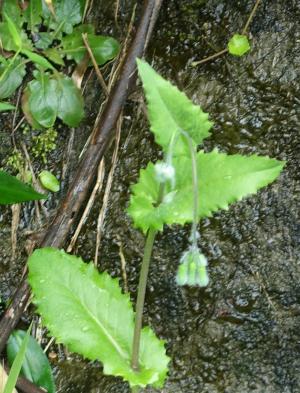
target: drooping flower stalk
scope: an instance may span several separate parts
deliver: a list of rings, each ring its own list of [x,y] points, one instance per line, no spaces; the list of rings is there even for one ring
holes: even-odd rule
[[[190,152],[192,164],[193,199],[193,219],[190,238],[191,243],[187,251],[181,257],[176,279],[178,285],[187,285],[204,287],[208,285],[209,279],[206,268],[207,264],[207,260],[200,250],[197,243],[200,236],[199,232],[197,231],[198,217],[198,203],[199,199],[198,186],[198,179],[197,164],[196,151],[192,140],[187,132],[183,130],[180,130],[180,134],[184,136],[188,144]]]
[[[171,190],[175,189],[176,172],[172,162],[173,159],[174,147],[179,136],[182,134],[187,141],[191,155],[192,165],[193,197],[193,220],[190,239],[191,244],[188,250],[183,254],[177,275],[177,283],[180,285],[191,285],[206,286],[208,283],[208,276],[206,271],[207,261],[204,255],[200,253],[197,243],[199,236],[197,229],[198,215],[198,179],[196,153],[192,140],[187,132],[183,130],[179,130],[173,134],[170,143],[168,152],[164,161],[155,164],[155,172],[157,181],[160,183],[160,188],[157,202],[157,206],[164,202],[166,203],[165,198],[165,187],[168,182],[171,184]],[[142,319],[148,274],[153,247],[157,230],[149,228],[146,241],[141,269],[138,291],[136,309],[135,325],[132,350],[131,367],[138,372],[139,368],[139,364],[138,359],[140,343],[140,337],[142,325]]]

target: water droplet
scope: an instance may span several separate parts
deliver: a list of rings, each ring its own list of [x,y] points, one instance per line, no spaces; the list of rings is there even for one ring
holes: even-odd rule
[[[89,328],[85,326],[84,328],[83,326],[81,330],[84,332],[88,331],[89,329]]]

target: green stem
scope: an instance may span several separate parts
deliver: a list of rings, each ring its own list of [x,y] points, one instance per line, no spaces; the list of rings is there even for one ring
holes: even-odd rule
[[[135,371],[139,371],[139,359],[140,339],[141,333],[144,304],[146,288],[149,268],[152,252],[154,242],[157,231],[153,229],[149,229],[146,241],[142,263],[140,276],[138,290],[136,309],[135,325],[133,341],[132,348],[132,353],[131,366]]]
[[[132,349],[131,368],[136,371],[139,371],[139,355],[140,343],[144,305],[148,274],[152,253],[155,238],[157,230],[153,229],[149,229],[146,240],[139,281],[136,308],[135,324],[133,340]],[[161,183],[158,195],[157,206],[162,202],[164,194],[165,185]]]
[[[198,213],[198,201],[199,197],[198,188],[198,180],[197,165],[197,161],[196,152],[191,138],[187,132],[183,130],[180,131],[186,139],[187,140],[191,156],[192,164],[192,168],[193,190],[193,220],[191,233],[192,243],[194,246],[197,245],[197,235]]]

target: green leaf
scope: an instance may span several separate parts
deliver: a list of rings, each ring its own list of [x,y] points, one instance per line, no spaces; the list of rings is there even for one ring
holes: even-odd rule
[[[79,258],[53,248],[36,249],[28,260],[29,274],[29,282],[32,288],[34,296],[34,301],[42,318],[50,333],[60,342],[65,344],[70,351],[77,352],[91,360],[98,360],[103,363],[104,374],[120,376],[129,382],[131,386],[144,386],[151,384],[157,387],[162,387],[166,376],[169,359],[165,354],[164,342],[156,338],[153,332],[148,328],[144,328],[141,335],[140,372],[133,371],[130,366],[132,341],[134,328],[134,313],[130,301],[129,295],[122,293],[117,280],[112,278],[106,273],[99,274],[92,263],[86,264]]]
[[[59,101],[58,112],[57,116],[66,124],[71,127],[76,127],[80,122],[84,116],[84,111],[83,107],[84,105],[83,98],[81,92],[77,87],[71,78],[65,76],[58,78],[57,84],[59,92]]]
[[[44,388],[49,393],[55,393],[55,387],[51,369],[49,362],[47,357],[38,343],[32,336],[29,336],[28,344],[26,350],[20,374],[38,386]],[[22,342],[26,336],[26,332],[21,330],[15,330],[11,335],[8,341],[7,346],[7,353],[8,361],[11,366],[18,353],[20,350]]]
[[[44,50],[48,48],[52,43],[54,39],[54,34],[53,34],[46,32],[39,32],[37,36],[39,38],[35,42],[34,44],[36,48],[42,49]]]
[[[15,106],[5,102],[0,102],[0,112],[5,111],[11,110],[15,109]]]
[[[48,8],[44,6],[43,9],[43,14],[45,18],[45,22],[51,29],[64,32],[67,34],[71,34],[74,26],[80,23],[82,18],[82,8],[79,0],[52,0],[53,5],[55,13],[55,19]]]
[[[246,35],[235,34],[229,41],[228,44],[228,50],[230,54],[237,56],[242,56],[246,53],[251,49],[250,44]]]
[[[137,60],[139,74],[142,80],[148,104],[148,113],[151,126],[151,131],[154,133],[156,142],[163,148],[164,152],[168,152],[171,140],[178,131],[183,130],[188,133],[196,145],[200,144],[204,138],[209,137],[209,131],[213,124],[208,119],[208,114],[204,113],[200,107],[195,105],[181,92],[178,89],[155,72],[151,66],[142,60]],[[179,134],[173,150],[173,155],[184,154],[189,152],[188,146],[186,140]]]
[[[56,74],[55,77],[50,76],[46,73],[40,73],[36,72],[36,79],[29,83],[29,90],[22,103],[24,109],[28,118],[32,118],[39,124],[44,127],[49,128],[53,125],[58,116],[63,122],[71,127],[77,126],[84,116],[83,103],[83,99],[80,90],[77,88],[72,79],[60,74]],[[29,104],[27,107],[27,99]]]
[[[20,8],[17,0],[3,0],[2,2],[2,6],[1,10],[3,15],[4,13],[8,15],[10,19],[14,22],[14,24],[20,27],[22,26],[23,22],[21,15],[21,8]]]
[[[30,326],[20,346],[19,352],[18,353],[12,365],[8,378],[7,382],[4,389],[3,393],[11,393],[13,392],[21,369],[25,354],[29,339],[30,335],[31,326]]]
[[[21,57],[16,57],[18,58],[13,58],[8,60],[4,60],[0,66],[0,98],[6,98],[10,97],[21,84],[26,73],[26,69]]]
[[[28,27],[31,31],[32,32],[34,32],[38,30],[37,25],[41,24],[42,18],[41,19],[42,11],[42,1],[40,0],[30,0],[27,8],[24,13],[24,17]]]
[[[10,34],[13,39],[14,43],[19,50],[22,46],[22,40],[21,35],[17,27],[12,20],[4,11],[3,14],[7,24],[8,30]]]
[[[40,124],[44,127],[49,128],[53,126],[55,122],[58,113],[58,109],[59,101],[57,93],[57,81],[50,78],[50,76],[46,73],[42,72],[36,74],[36,79],[32,81],[28,84],[29,88],[29,109],[34,119]]]
[[[285,163],[267,157],[234,155],[231,156],[214,151],[206,154],[202,152],[197,154],[198,183],[199,190],[198,215],[199,219],[210,216],[215,212],[221,209],[227,210],[230,204],[240,200],[244,197],[257,192],[257,190],[276,180]],[[173,191],[167,183],[165,189],[166,196],[160,205],[156,207],[160,187],[155,174],[154,165],[150,162],[145,170],[141,170],[139,182],[132,187],[132,194],[128,211],[134,222],[135,227],[139,228],[145,233],[150,228],[162,230],[164,224],[184,224],[193,220],[193,200],[194,194],[192,178],[192,165],[190,157],[179,157],[173,160],[176,176],[175,188]]]
[[[16,178],[3,171],[0,171],[0,204],[13,204],[33,200],[45,199],[46,197],[45,195],[38,193],[31,187],[23,183]]]
[[[50,172],[46,170],[44,170],[39,174],[39,178],[41,183],[44,188],[53,192],[58,192],[60,188],[60,184],[56,177]]]
[[[96,60],[98,65],[103,65],[108,61],[114,58],[119,52],[120,47],[118,42],[114,38],[103,36],[97,35],[87,32],[87,39],[90,47]],[[87,52],[87,51],[82,38],[82,33],[86,31],[80,27],[75,29],[72,34],[67,36],[63,38],[62,42],[63,46],[63,52],[67,57],[68,59],[72,59],[79,63],[82,61]]]
[[[51,69],[52,71],[55,70],[55,69],[49,61],[45,58],[39,55],[38,54],[26,49],[22,49],[22,53],[27,56],[30,60],[36,64],[37,64],[46,69]]]
[[[44,128],[44,127],[35,120],[32,113],[31,112],[29,104],[30,92],[29,86],[27,86],[23,93],[21,102],[22,108],[22,110],[28,123],[30,124],[33,129],[40,130]]]
[[[65,64],[62,58],[61,54],[60,50],[59,52],[56,48],[49,48],[44,51],[44,55],[50,59],[53,62],[59,65],[64,66]]]
[[[19,47],[15,44],[14,40],[9,31],[7,22],[3,22],[1,23],[0,24],[0,48],[2,47],[7,51],[18,51]],[[19,33],[21,37],[22,43],[22,48],[26,48],[28,49],[32,48],[32,46],[31,42],[28,38],[27,35],[24,30],[20,30]]]

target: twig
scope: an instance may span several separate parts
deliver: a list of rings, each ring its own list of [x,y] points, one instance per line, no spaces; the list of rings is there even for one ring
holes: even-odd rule
[[[156,0],[145,0],[142,16],[137,30],[131,46],[127,54],[120,71],[119,76],[109,97],[100,120],[89,145],[80,162],[76,173],[65,198],[60,203],[53,221],[49,226],[45,236],[38,246],[43,247],[47,246],[60,247],[64,244],[66,238],[70,230],[76,219],[79,210],[86,199],[89,190],[93,182],[98,166],[112,139],[114,134],[115,125],[124,105],[131,87],[136,79],[136,58],[142,56],[146,47],[145,45],[151,24],[151,19],[156,10],[159,5]],[[26,281],[22,281],[3,317],[0,323],[0,351],[1,353],[11,332],[21,317],[25,305],[30,295],[30,290]]]
[[[105,172],[104,158],[103,158],[100,163],[98,169],[97,180],[84,211],[74,234],[67,249],[67,252],[71,252],[73,249],[81,230],[87,218],[94,203],[95,198],[97,193],[101,190],[103,184],[103,180]]]
[[[122,278],[123,276],[124,284],[124,292],[127,293],[128,293],[128,283],[126,269],[126,260],[124,256],[122,244],[120,242],[119,247],[119,254],[121,262]]]
[[[101,72],[99,68],[96,60],[91,49],[89,44],[88,39],[87,33],[82,33],[82,38],[85,46],[88,52],[90,58],[92,62],[98,78],[100,84],[106,95],[108,95],[108,89],[104,79]]]
[[[21,204],[13,204],[11,207],[12,214],[11,231],[11,241],[12,253],[11,260],[14,261],[16,256],[17,244],[17,234],[20,221]]]
[[[227,48],[218,52],[203,59],[199,61],[192,62],[191,64],[192,66],[196,66],[207,62],[224,54],[228,52],[228,50]]]
[[[111,188],[114,174],[117,162],[117,158],[118,154],[120,138],[122,121],[122,116],[119,117],[116,136],[115,146],[112,159],[112,163],[110,171],[108,177],[102,204],[101,210],[100,210],[97,222],[97,230],[96,245],[94,261],[95,266],[99,265],[98,264],[99,252],[102,232],[103,230],[103,224],[105,219],[109,198]]]
[[[242,33],[242,35],[245,35],[254,16],[261,1],[262,0],[256,0],[256,2],[254,6],[244,27]]]
[[[114,17],[116,26],[119,27],[118,20],[118,14],[119,10],[120,0],[116,0],[115,3],[115,8]]]

